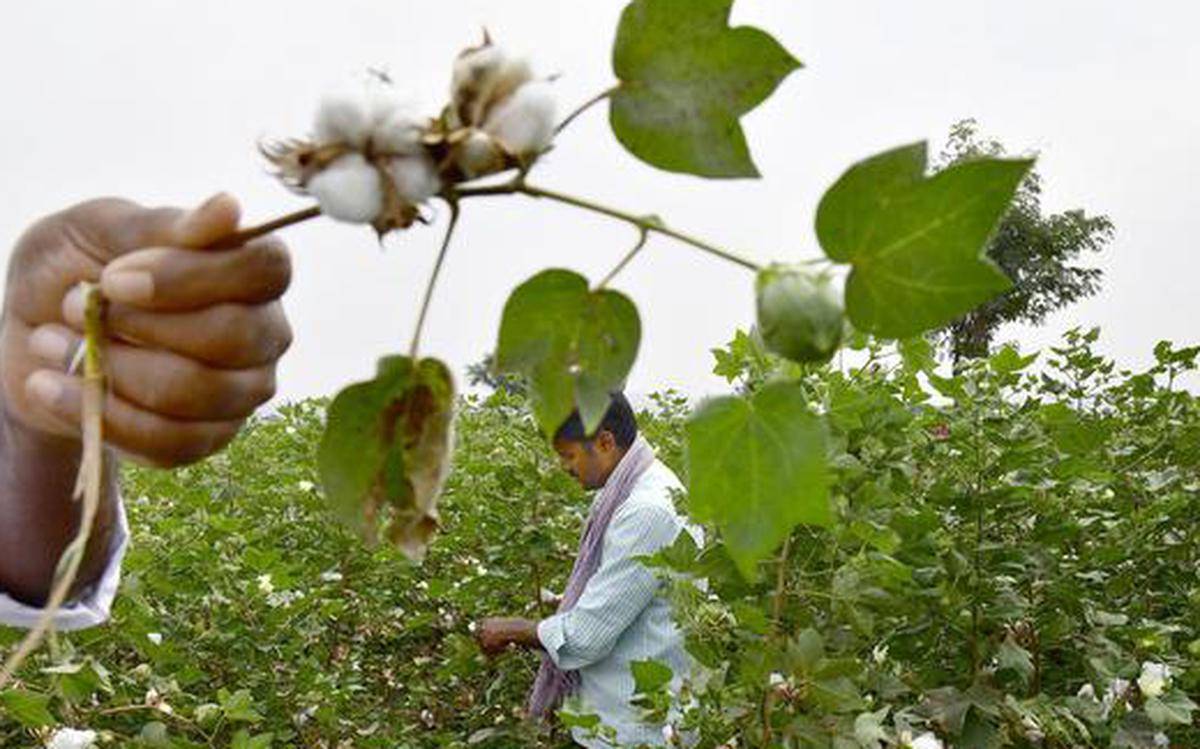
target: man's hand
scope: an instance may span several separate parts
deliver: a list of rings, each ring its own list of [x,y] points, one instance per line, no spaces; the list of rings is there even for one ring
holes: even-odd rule
[[[489,618],[481,621],[476,628],[475,637],[482,651],[487,655],[497,655],[512,645],[530,648],[541,647],[537,634],[537,622],[520,618]]]
[[[80,281],[98,282],[110,303],[106,319],[108,395],[104,414],[105,443],[136,462],[165,467],[195,462],[228,444],[254,409],[274,395],[276,362],[291,343],[291,332],[279,301],[290,280],[290,261],[284,244],[270,236],[233,249],[207,250],[207,246],[237,231],[240,209],[234,199],[222,193],[193,210],[169,208],[147,209],[125,200],[100,198],[39,220],[19,240],[10,259],[0,340],[0,391],[4,440],[0,449],[0,590],[35,602],[45,594],[59,554],[76,530],[78,507],[69,500],[79,455],[82,380],[66,371],[83,335],[83,298],[76,288]],[[80,580],[88,582],[102,569],[115,508],[106,502]]]
[[[64,372],[83,331],[83,299],[75,287],[81,280],[98,281],[110,304],[106,323],[112,339],[107,352],[111,390],[105,413],[105,441],[138,461],[166,467],[197,461],[230,442],[249,413],[275,393],[275,364],[290,343],[292,335],[278,299],[290,281],[290,260],[282,241],[267,237],[232,250],[208,251],[201,248],[237,230],[240,208],[230,196],[220,194],[196,210],[146,209],[124,200],[104,199],[87,202],[39,221],[20,240],[10,261],[0,353],[4,405],[8,415],[42,432],[72,437],[80,435],[81,379]]]

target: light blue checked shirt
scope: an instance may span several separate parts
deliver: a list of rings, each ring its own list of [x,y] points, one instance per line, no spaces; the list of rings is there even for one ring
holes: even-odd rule
[[[55,614],[53,624],[55,629],[61,631],[77,630],[99,625],[107,620],[119,585],[121,564],[127,546],[129,533],[124,507],[118,502],[118,523],[111,542],[108,564],[100,579],[75,599],[61,606]],[[8,596],[0,588],[0,626],[31,628],[35,626],[42,613],[42,609],[26,605]]]
[[[629,662],[652,659],[669,666],[676,676],[672,685],[675,690],[692,666],[680,632],[672,621],[669,605],[656,574],[634,558],[654,553],[673,543],[681,530],[686,530],[701,544],[701,530],[686,523],[674,508],[672,492],[683,488],[676,475],[657,459],[641,476],[628,497],[614,514],[603,540],[600,566],[590,579],[575,607],[539,622],[537,636],[551,659],[562,670],[578,670],[580,678],[579,696],[584,714],[594,713],[616,731],[620,745],[664,745],[661,726],[640,722],[637,708],[628,703],[635,689]],[[609,746],[575,728],[574,738],[581,746],[598,748]]]

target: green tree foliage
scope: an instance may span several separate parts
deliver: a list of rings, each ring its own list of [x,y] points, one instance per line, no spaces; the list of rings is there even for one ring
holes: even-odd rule
[[[1004,216],[987,246],[986,255],[1000,267],[1013,283],[1007,291],[979,305],[943,330],[945,344],[954,362],[987,356],[998,329],[1006,323],[1019,322],[1038,325],[1051,313],[1097,293],[1101,287],[1102,270],[1078,264],[1088,254],[1101,252],[1113,237],[1114,226],[1106,215],[1088,215],[1082,208],[1048,214],[1042,207],[1043,178],[1039,172],[1031,170],[1020,185],[1010,208]],[[944,168],[978,159],[1002,156],[1006,150],[1000,142],[980,137],[975,120],[967,119],[953,125],[941,161]]]

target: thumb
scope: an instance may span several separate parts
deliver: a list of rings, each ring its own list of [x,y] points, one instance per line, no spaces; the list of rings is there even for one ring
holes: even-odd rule
[[[211,197],[195,208],[185,209],[171,207],[147,208],[128,200],[109,198],[88,201],[66,211],[65,218],[93,250],[109,258],[147,247],[168,247],[203,248],[236,231],[240,218],[240,205],[231,195],[222,192]]]

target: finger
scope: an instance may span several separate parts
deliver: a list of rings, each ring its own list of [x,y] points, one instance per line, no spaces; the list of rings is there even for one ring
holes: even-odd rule
[[[107,375],[112,392],[134,405],[167,418],[180,420],[219,421],[244,418],[273,396],[275,391],[274,364],[244,369],[217,369],[171,352],[112,342],[106,348]],[[79,342],[79,335],[64,326],[49,323],[35,330],[30,339],[30,349],[47,368],[63,372],[63,361]]]
[[[66,210],[62,215],[78,242],[93,255],[105,260],[145,247],[164,246],[202,248],[236,231],[240,218],[240,206],[233,197],[225,193],[218,193],[193,210],[170,207],[148,208],[128,200],[117,198],[103,198],[84,202]]]
[[[127,254],[106,266],[100,277],[101,289],[108,299],[147,309],[171,311],[194,310],[220,303],[258,304],[277,299],[286,290],[291,278],[290,257],[282,241],[274,237],[264,237],[235,249],[209,252],[201,252],[171,247],[154,247]]]
[[[189,312],[150,312],[120,303],[110,303],[106,311],[105,324],[110,335],[128,342],[168,350],[222,369],[238,369],[258,366],[277,361],[291,345],[292,331],[280,302],[276,300],[262,305],[224,303]],[[84,298],[81,290],[73,290],[64,301],[62,313],[65,321],[78,332],[83,332]]]
[[[239,419],[222,421],[178,421],[142,409],[111,393],[106,397],[103,418],[104,439],[107,443],[154,466],[174,467],[194,462],[224,447],[235,437],[243,421]],[[82,418],[82,379],[51,370],[37,370],[26,379],[25,391],[32,404],[46,415],[64,424],[72,425],[76,435]]]

